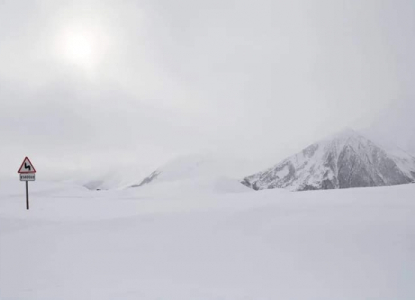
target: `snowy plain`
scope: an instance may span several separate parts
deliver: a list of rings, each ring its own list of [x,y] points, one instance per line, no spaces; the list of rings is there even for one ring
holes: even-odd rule
[[[254,299],[415,299],[415,184],[390,187],[302,192],[290,192],[278,189],[272,190],[252,191],[232,179],[187,179],[153,184],[137,188],[103,191],[92,191],[76,184],[38,181],[30,183],[30,211],[25,210],[24,182],[6,181],[0,183],[0,300],[35,299],[49,300],[66,299]]]

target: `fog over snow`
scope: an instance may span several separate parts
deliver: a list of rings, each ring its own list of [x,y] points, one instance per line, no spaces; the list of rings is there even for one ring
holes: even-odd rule
[[[139,1],[19,1],[0,1],[0,178],[14,177],[20,162],[27,154],[38,168],[38,179],[76,177],[80,174],[100,174],[135,170],[133,175],[141,178],[156,167],[178,156],[195,153],[207,153],[235,158],[256,166],[259,170],[297,152],[309,144],[346,127],[365,130],[381,139],[415,153],[414,83],[415,63],[415,8],[412,0],[390,1],[244,1],[143,0]]]
[[[218,299],[367,300],[415,299],[415,182],[415,6],[413,0],[355,1],[310,0],[209,0],[71,0],[0,0],[0,299],[63,300],[147,299],[186,300]],[[36,182],[19,182],[17,170],[26,155],[37,169]],[[289,192],[316,188],[345,188],[329,190]]]

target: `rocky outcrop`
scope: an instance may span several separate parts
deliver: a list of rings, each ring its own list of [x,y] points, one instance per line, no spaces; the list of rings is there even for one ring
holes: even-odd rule
[[[347,130],[326,140],[313,144],[294,156],[288,158],[271,168],[253,175],[245,177],[241,183],[256,190],[278,188],[284,188],[295,191],[360,187],[395,185],[408,183],[415,180],[415,158],[408,155],[404,157],[400,155],[391,155],[368,139],[352,130]]]

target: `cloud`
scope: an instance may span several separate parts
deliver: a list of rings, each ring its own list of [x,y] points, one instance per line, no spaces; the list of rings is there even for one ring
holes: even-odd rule
[[[0,137],[3,145],[0,151],[1,157],[9,157],[1,174],[14,174],[13,166],[30,153],[53,174],[56,163],[63,160],[62,169],[92,168],[103,163],[115,165],[133,161],[137,164],[156,165],[177,155],[195,152],[214,152],[257,161],[261,165],[274,163],[322,137],[345,127],[366,128],[401,98],[404,117],[395,117],[402,125],[388,126],[400,131],[413,125],[410,110],[414,94],[413,87],[415,38],[412,34],[415,20],[410,1],[349,3],[326,1],[301,1],[279,2],[263,0],[255,2],[247,1],[120,1],[10,1],[0,4]],[[69,41],[88,42],[91,58],[76,60],[78,56],[67,57],[67,34],[72,37]],[[411,138],[402,135],[402,141]]]

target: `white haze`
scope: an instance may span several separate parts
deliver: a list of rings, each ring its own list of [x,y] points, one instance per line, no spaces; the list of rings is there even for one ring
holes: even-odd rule
[[[373,135],[415,152],[414,89],[413,84],[415,68],[415,8],[412,1],[235,1],[164,1],[20,1],[0,1],[0,177],[14,177],[22,158],[29,156],[43,178],[64,177],[68,174],[99,174],[115,170],[127,170],[139,178],[174,157],[191,153],[209,153],[235,158],[258,166],[258,170],[294,153],[313,142],[345,127],[368,130]]]

